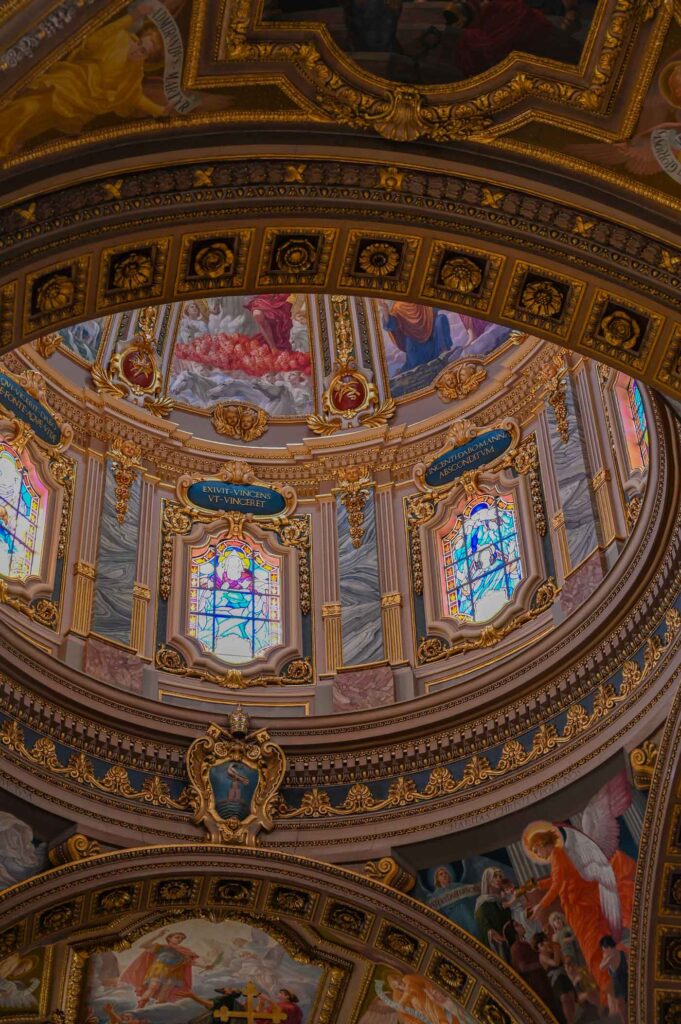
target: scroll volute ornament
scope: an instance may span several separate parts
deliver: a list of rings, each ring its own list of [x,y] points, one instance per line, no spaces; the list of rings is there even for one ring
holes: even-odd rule
[[[286,761],[283,750],[271,740],[266,730],[262,729],[249,733],[250,724],[247,716],[240,707],[230,716],[228,731],[215,723],[209,726],[205,735],[195,740],[187,751],[187,769],[189,780],[189,799],[195,822],[204,826],[212,843],[253,847],[261,830],[270,831],[274,825],[272,814],[285,773]]]

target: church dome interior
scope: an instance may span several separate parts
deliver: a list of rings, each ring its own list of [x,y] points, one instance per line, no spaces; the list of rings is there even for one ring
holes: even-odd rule
[[[0,0],[0,1024],[678,1024],[681,1019],[681,252],[681,11],[676,0],[96,0]]]

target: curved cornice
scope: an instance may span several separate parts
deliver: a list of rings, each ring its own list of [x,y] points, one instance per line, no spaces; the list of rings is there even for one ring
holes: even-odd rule
[[[510,676],[502,665],[489,669],[484,681],[449,688],[392,708],[275,725],[271,734],[286,748],[288,767],[278,825],[267,845],[324,848],[326,857],[345,859],[365,845],[369,820],[373,842],[393,842],[471,824],[537,800],[568,780],[577,779],[624,744],[639,742],[666,715],[681,636],[681,522],[678,497],[677,448],[670,419],[659,404],[655,409],[659,434],[653,434],[652,474],[639,520],[624,556],[584,607],[580,622],[567,620],[539,645],[530,648]],[[4,773],[14,790],[69,817],[89,818],[97,834],[117,835],[119,843],[198,835],[177,799],[184,781],[184,754],[189,742],[206,727],[208,715],[164,706],[117,691],[51,660],[19,636],[4,643],[4,723],[0,736],[8,763]],[[64,770],[65,757],[88,757],[98,783],[79,768]],[[168,786],[168,799],[154,796],[153,775]],[[144,783],[129,784],[126,772],[141,773]],[[61,761],[54,761],[54,744],[61,744]],[[36,747],[36,734],[45,740]]]
[[[681,337],[677,303],[681,257],[672,223],[653,229],[641,216],[612,209],[604,201],[571,197],[569,188],[537,184],[530,190],[511,172],[481,175],[435,158],[408,160],[370,150],[323,158],[316,147],[297,146],[295,171],[283,147],[269,146],[267,153],[255,146],[227,159],[207,150],[201,159],[145,168],[144,162],[90,170],[87,182],[66,175],[33,191],[9,195],[0,215],[3,273],[0,283],[0,349],[87,317],[148,302],[170,301],[206,292],[206,285],[187,278],[187,249],[198,239],[243,231],[240,274],[224,290],[243,293],[283,286],[292,291],[324,289],[347,293],[396,295],[464,312],[473,310],[491,319],[534,332],[619,367],[673,395],[681,397],[681,365],[677,366]],[[305,233],[318,247],[317,263],[302,274],[272,272],[271,262],[280,229]],[[403,256],[394,278],[371,279],[358,273],[354,261],[359,246],[378,241],[396,246]],[[446,287],[439,277],[443,259],[452,252],[478,260],[484,271],[479,294],[467,296]],[[522,305],[523,282],[530,271],[558,288],[564,298],[560,314],[552,320],[538,317]],[[142,288],[110,288],[111,261],[145,248],[152,276]],[[638,319],[638,337],[621,344],[601,325],[617,308]],[[62,296],[45,307],[45,283],[52,279]]]
[[[78,386],[54,370],[54,362],[42,359],[31,345],[4,356],[3,363],[11,371],[37,370],[45,378],[47,402],[73,429],[73,443],[85,451],[98,441],[109,447],[115,437],[126,437],[139,446],[146,468],[154,477],[171,486],[174,493],[178,476],[187,473],[214,474],[225,460],[247,458],[266,482],[291,484],[300,499],[315,497],[324,483],[336,478],[339,470],[353,463],[370,466],[374,474],[389,470],[393,481],[411,481],[415,464],[431,458],[442,446],[452,422],[452,407],[443,405],[425,419],[374,428],[362,428],[328,437],[305,436],[299,441],[271,448],[262,443],[245,447],[218,440],[213,441],[191,434],[170,420],[161,419],[127,401],[113,401],[86,386]],[[455,416],[473,419],[481,427],[509,417],[520,422],[531,417],[544,397],[559,348],[528,337],[522,352],[498,369],[483,393],[456,401]]]
[[[461,929],[409,897],[365,877],[319,862],[263,850],[246,850],[201,844],[134,849],[92,857],[47,872],[0,893],[0,947],[5,954],[31,946],[61,942],[82,946],[86,937],[95,947],[97,930],[110,943],[130,920],[116,909],[102,910],[96,894],[114,889],[128,892],[131,907],[148,912],[170,911],[175,918],[210,907],[230,911],[215,895],[215,883],[223,880],[251,882],[255,891],[250,912],[276,915],[276,920],[296,926],[320,927],[339,947],[346,943],[370,959],[403,969],[417,969],[443,986],[443,978],[450,977],[451,993],[481,1020],[521,1020],[530,1024],[555,1024],[551,1015],[506,964]],[[334,904],[348,908],[352,918],[366,922],[366,934],[360,942],[343,923],[348,916],[333,912]],[[177,899],[164,899],[163,881],[182,881]],[[497,1002],[497,1016],[483,1016],[479,1003],[487,998]],[[436,969],[444,958],[449,971]],[[278,894],[284,889],[289,898],[283,902]],[[235,916],[241,911],[238,905],[231,908]]]

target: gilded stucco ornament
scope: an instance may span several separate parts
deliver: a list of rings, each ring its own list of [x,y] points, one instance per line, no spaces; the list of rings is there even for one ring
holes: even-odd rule
[[[421,665],[450,658],[458,654],[494,646],[511,633],[546,612],[554,603],[560,592],[553,578],[548,577],[537,589],[530,607],[514,616],[501,626],[487,625],[474,637],[462,639],[451,644],[438,637],[425,637],[420,641],[417,651],[417,660]]]
[[[16,596],[10,592],[8,584],[4,579],[0,579],[0,605],[5,604],[38,624],[54,630],[58,622],[59,612],[58,607],[55,602],[46,598],[42,598],[29,602],[21,597]]]
[[[155,663],[158,668],[173,675],[194,678],[231,690],[273,686],[309,684],[313,679],[312,665],[309,658],[296,658],[287,664],[283,672],[279,674],[263,674],[256,676],[245,676],[239,669],[231,668],[222,673],[217,673],[204,669],[189,666],[183,654],[175,648],[167,644],[161,644],[156,651]]]
[[[0,745],[25,762],[47,772],[52,776],[65,779],[100,793],[112,795],[128,800],[176,810],[186,810],[187,801],[185,792],[174,798],[165,779],[158,775],[145,774],[141,781],[138,773],[129,774],[128,769],[118,764],[110,764],[102,776],[100,765],[96,765],[83,751],[73,751],[67,763],[63,764],[54,741],[45,735],[31,741],[17,721],[5,720],[0,727]]]
[[[521,435],[520,427],[515,420],[508,418],[489,426],[481,427],[471,420],[459,417],[448,430],[443,444],[433,460],[427,465],[421,461],[414,466],[413,479],[418,490],[432,502],[432,511],[428,519],[433,515],[439,503],[448,498],[457,486],[463,486],[466,494],[474,494],[478,487],[478,476],[483,469],[492,472],[512,465],[519,446]],[[448,458],[455,460],[451,468],[440,474],[441,483],[428,482],[429,476],[438,465]],[[503,440],[503,450],[492,449],[486,442],[497,433]],[[480,442],[480,451],[467,451],[470,445]],[[460,451],[461,459],[455,458]]]
[[[210,522],[223,518],[230,520],[231,525],[243,529],[243,524],[255,521],[264,528],[279,528],[287,523],[295,510],[297,502],[296,490],[286,484],[270,484],[258,478],[250,465],[242,460],[230,460],[215,477],[204,477],[198,474],[185,474],[178,479],[176,489],[177,497],[186,514],[201,522]]]
[[[553,316],[560,312],[563,304],[563,297],[557,287],[547,280],[533,282],[527,285],[521,293],[521,305],[537,316],[546,317]]]
[[[558,435],[562,444],[568,444],[570,433],[567,400],[567,367],[562,353],[556,353],[542,374],[542,378],[548,402],[553,410]]]
[[[337,492],[342,503],[346,510],[352,546],[356,549],[360,549],[364,533],[364,512],[365,506],[371,494],[372,483],[366,466],[350,466],[341,471],[338,477],[339,488]]]
[[[267,431],[269,423],[267,415],[263,409],[243,403],[233,402],[235,403],[222,403],[214,407],[211,414],[211,418],[214,428],[218,434],[247,442],[258,439]]]
[[[603,318],[600,325],[600,330],[606,341],[614,347],[628,350],[635,347],[641,334],[641,328],[634,318],[624,310],[616,310],[615,312]]]
[[[401,892],[408,893],[412,891],[416,884],[416,877],[414,873],[401,866],[392,856],[386,856],[378,860],[366,862],[363,869],[363,874],[372,879],[397,890]]]
[[[48,850],[49,862],[54,866],[79,861],[101,853],[101,845],[96,841],[81,833],[77,832]]]
[[[140,313],[138,331],[129,344],[120,352],[114,354],[107,369],[96,361],[91,368],[91,377],[97,392],[111,398],[127,398],[158,416],[167,417],[173,408],[173,399],[161,396],[163,384],[157,351],[157,343],[154,333],[158,311],[155,307],[144,307]]]
[[[111,461],[115,485],[115,502],[116,518],[119,525],[123,525],[126,519],[131,489],[141,467],[139,461],[141,453],[141,447],[128,439],[115,437],[108,455]]]
[[[153,278],[153,262],[149,256],[137,252],[125,257],[117,263],[113,272],[112,282],[116,289],[135,290],[149,284]]]
[[[373,131],[389,141],[410,142],[423,138],[438,142],[472,138],[483,141],[504,131],[507,122],[515,117],[520,104],[532,110],[539,101],[549,122],[562,127],[579,122],[585,114],[605,113],[617,81],[615,75],[627,69],[626,57],[631,55],[631,41],[641,21],[651,19],[662,8],[669,12],[671,0],[620,0],[597,17],[590,33],[590,59],[577,76],[566,81],[558,69],[520,58],[504,62],[502,78],[497,64],[476,77],[476,88],[472,96],[467,82],[414,86],[392,82],[368,72],[348,54],[329,48],[324,26],[305,23],[305,36],[298,34],[296,24],[278,26],[269,21],[262,5],[256,9],[248,0],[236,0],[230,6],[224,41],[224,53],[230,61],[292,65],[311,87],[319,111],[330,120],[349,127]],[[668,20],[659,18],[652,35],[659,40]]]
[[[44,283],[36,288],[34,296],[35,305],[39,313],[48,313],[68,308],[73,304],[75,292],[74,284],[70,277],[63,274],[55,274]]]
[[[230,273],[235,259],[233,251],[222,241],[216,240],[196,251],[192,264],[192,270],[197,277],[212,279],[224,277]]]
[[[458,256],[447,259],[443,262],[440,269],[440,280],[447,288],[456,293],[467,294],[476,290],[481,284],[483,275],[479,266],[473,261],[462,256]]]
[[[476,391],[487,378],[487,372],[482,361],[478,359],[466,359],[455,362],[440,372],[433,382],[433,386],[443,401],[448,402],[462,398]]]
[[[30,442],[53,454],[63,453],[70,447],[74,434],[72,425],[52,408],[48,399],[46,382],[42,373],[28,369],[20,373],[13,373],[4,368],[0,374],[0,425],[4,419],[13,430],[13,436],[8,438],[17,452],[22,452]]]
[[[324,392],[322,400],[322,415],[312,414],[307,420],[308,428],[317,434],[330,435],[342,429],[357,427],[383,427],[396,411],[395,401],[389,396],[380,403],[377,388],[357,367],[355,353],[352,320],[347,296],[334,295],[330,297],[336,343],[336,360],[333,373]],[[386,243],[376,243],[365,248],[359,258],[363,270],[373,276],[390,273],[399,261],[398,250]]]
[[[258,833],[262,830],[270,831],[274,826],[272,815],[286,767],[286,759],[282,748],[271,741],[266,729],[249,733],[250,724],[247,716],[240,707],[229,717],[229,731],[212,722],[204,736],[195,740],[188,749],[186,761],[189,780],[189,798],[195,822],[204,826],[212,843],[249,846],[256,846]]]
[[[59,349],[61,342],[61,336],[57,331],[43,336],[35,341],[35,346],[38,353],[43,359],[48,359]]]
[[[641,746],[632,750],[629,754],[633,780],[637,790],[648,791],[651,787],[659,750],[658,744],[646,739]]]

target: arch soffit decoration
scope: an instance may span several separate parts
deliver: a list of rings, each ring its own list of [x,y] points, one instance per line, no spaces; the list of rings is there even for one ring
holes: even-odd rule
[[[636,965],[630,981],[630,1012],[636,1019],[654,1021],[658,1024],[674,1024],[681,1012],[681,970],[679,966],[679,951],[681,947],[681,815],[681,694],[677,693],[654,760],[655,767],[643,825],[636,884],[636,896],[632,925],[631,964]]]
[[[291,157],[253,153],[250,157],[216,158],[143,170],[122,168],[23,198],[0,209],[0,352],[84,319],[120,310],[219,292],[241,294],[262,291],[322,291],[404,298],[508,324],[615,366],[677,398],[681,397],[681,327],[677,299],[681,278],[681,251],[672,238],[640,224],[632,228],[584,203],[518,187],[510,178],[498,180],[401,161],[386,180],[386,164],[374,154],[349,159],[329,159],[300,153],[302,180],[291,181]],[[219,273],[205,271],[199,254],[210,252],[222,263]]]
[[[631,136],[661,53],[676,28],[672,4],[653,0],[603,0],[589,33],[579,67],[513,54],[491,70],[451,86],[397,86],[368,73],[346,57],[319,23],[277,24],[265,19],[263,2],[200,0],[185,25],[183,89],[211,93],[213,103],[178,116],[129,120],[29,147],[4,161],[5,205],[0,208],[0,350],[87,317],[140,305],[221,291],[323,290],[404,297],[513,324],[617,366],[677,397],[681,396],[681,325],[677,309],[681,264],[673,213],[679,199],[613,173],[523,140],[523,129],[543,125],[542,140],[573,129],[605,145]],[[2,5],[4,100],[12,100],[24,86],[127,7],[95,0],[46,32],[36,6],[32,28],[10,0]],[[267,131],[268,149],[242,144],[247,124]],[[225,131],[239,130],[227,160],[211,147],[211,130],[222,133],[218,152],[225,152]],[[375,246],[383,256],[380,271],[361,256]],[[177,143],[203,158],[177,161]],[[197,255],[213,248],[210,276]],[[142,142],[150,155],[127,157]],[[217,246],[226,262],[216,273]],[[584,184],[575,202],[575,181]]]
[[[150,847],[94,856],[49,871],[0,893],[0,948],[5,955],[56,943],[79,949],[108,947],[146,919],[150,931],[164,918],[169,922],[207,912],[243,920],[269,920],[307,940],[308,945],[332,948],[337,958],[387,964],[403,972],[422,973],[469,1010],[476,1020],[531,1024],[554,1024],[553,1018],[529,988],[506,965],[467,933],[406,895],[350,871],[287,854],[213,846],[204,844]],[[74,1020],[76,993],[71,990],[72,1008],[59,1004],[60,992],[53,992],[52,1009],[65,1008],[68,1022]],[[329,1016],[328,1024],[346,1017]]]

